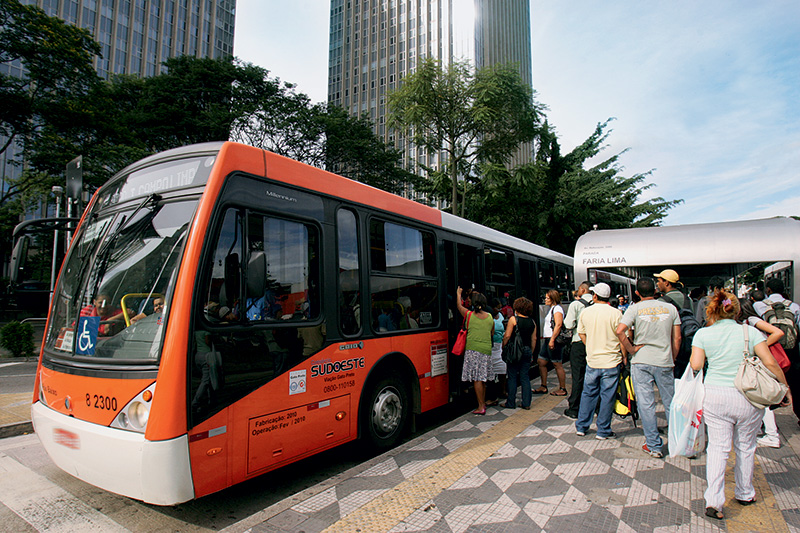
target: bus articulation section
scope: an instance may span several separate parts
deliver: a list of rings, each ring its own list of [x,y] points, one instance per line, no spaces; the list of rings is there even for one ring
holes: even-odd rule
[[[460,388],[460,361],[448,353],[459,324],[452,299],[459,284],[506,300],[525,295],[536,301],[551,287],[566,292],[572,285],[571,258],[345,178],[258,149],[234,143],[211,143],[186,147],[151,156],[122,170],[96,193],[83,216],[56,284],[38,369],[32,415],[37,434],[54,463],[72,475],[104,489],[150,503],[168,506],[206,495],[359,437],[378,447],[395,446],[408,427],[411,416],[446,404]]]

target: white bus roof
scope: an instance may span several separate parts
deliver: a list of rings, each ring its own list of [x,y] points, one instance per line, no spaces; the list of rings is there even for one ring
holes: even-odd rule
[[[485,226],[476,223],[442,211],[442,227],[455,232],[485,240],[514,249],[526,252],[559,263],[568,265],[572,264],[572,258],[566,255],[512,236]]]
[[[705,284],[711,276],[739,273],[758,263],[786,261],[796,263],[800,258],[800,221],[785,217],[729,222],[626,229],[589,231],[578,239],[575,250],[575,280],[588,278],[588,269],[633,268],[641,275],[650,275],[664,268],[672,268],[676,270],[687,287]],[[794,269],[792,286],[797,290],[800,269]]]

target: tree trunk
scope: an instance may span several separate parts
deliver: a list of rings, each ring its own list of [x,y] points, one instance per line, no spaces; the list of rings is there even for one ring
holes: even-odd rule
[[[451,148],[450,154],[450,171],[452,183],[452,190],[451,213],[457,216],[458,214],[457,208],[458,198],[458,171],[455,159],[455,143],[451,142],[450,144]]]

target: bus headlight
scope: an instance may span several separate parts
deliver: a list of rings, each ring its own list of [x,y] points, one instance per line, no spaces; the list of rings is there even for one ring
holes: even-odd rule
[[[127,411],[130,423],[134,428],[143,430],[146,426],[149,416],[149,408],[141,402],[135,401],[130,404]]]
[[[144,433],[149,419],[150,408],[154,394],[155,386],[155,382],[139,394],[126,405],[121,410],[110,426],[117,428],[135,432]]]

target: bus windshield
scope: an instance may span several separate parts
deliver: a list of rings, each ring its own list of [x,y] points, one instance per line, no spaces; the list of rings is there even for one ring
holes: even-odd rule
[[[169,292],[177,267],[186,233],[197,204],[196,200],[161,203],[154,197],[149,205],[135,212],[137,206],[91,220],[77,240],[65,263],[59,287],[55,292],[46,346],[60,356],[87,357],[120,360],[146,360],[151,362],[158,357],[160,341],[169,305]]]
[[[198,197],[166,198],[171,189],[204,185],[214,158],[198,159],[161,164],[129,174],[101,192],[74,241],[63,266],[58,286],[54,292],[49,326],[45,346],[46,357],[67,358],[86,361],[153,364],[158,358],[173,285],[187,232],[198,203]]]

